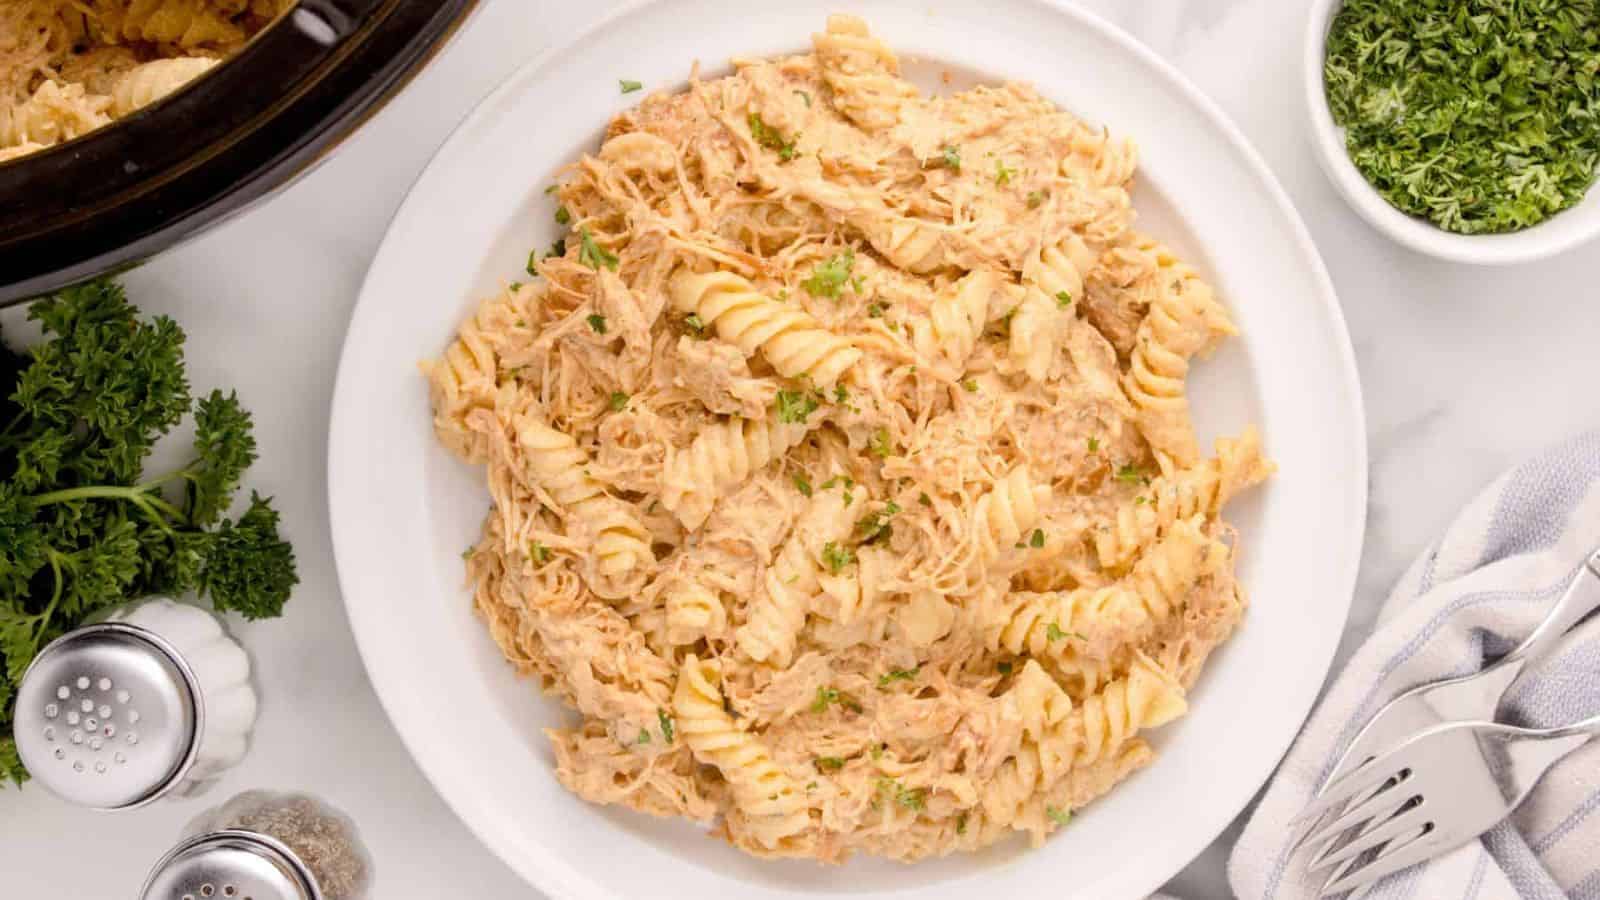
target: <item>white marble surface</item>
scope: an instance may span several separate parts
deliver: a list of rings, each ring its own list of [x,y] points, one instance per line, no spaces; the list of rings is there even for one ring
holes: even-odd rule
[[[433,150],[474,101],[525,59],[614,7],[614,1],[487,0],[476,19],[443,56],[333,160],[273,201],[127,277],[131,293],[146,310],[174,315],[190,335],[190,370],[196,385],[234,385],[256,416],[263,458],[252,474],[253,485],[276,496],[299,553],[303,581],[287,618],[237,629],[258,659],[266,700],[254,753],[209,799],[217,802],[246,787],[300,788],[324,795],[360,820],[379,862],[383,899],[538,896],[471,838],[408,758],[368,686],[340,607],[325,513],[326,422],[337,353],[361,279],[390,215]],[[1372,466],[1372,502],[1361,578],[1341,656],[1365,633],[1388,584],[1465,500],[1504,467],[1537,448],[1600,422],[1600,313],[1592,278],[1600,244],[1527,267],[1484,270],[1437,263],[1399,248],[1359,221],[1317,169],[1302,121],[1298,65],[1305,4],[1295,0],[1084,0],[1168,58],[1224,107],[1266,157],[1310,226],[1342,296],[1366,392]],[[0,791],[0,896],[22,900],[60,895],[89,900],[127,897],[204,800],[161,805],[126,816],[102,816],[68,809],[32,788]],[[1196,900],[1229,897],[1223,870],[1231,830],[1172,883],[1172,892]]]

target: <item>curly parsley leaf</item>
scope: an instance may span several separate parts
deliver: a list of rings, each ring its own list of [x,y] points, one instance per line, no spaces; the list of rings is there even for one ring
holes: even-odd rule
[[[781,390],[776,395],[775,406],[780,423],[795,424],[805,423],[810,415],[818,409],[820,405],[817,399],[809,392]]]
[[[797,145],[798,134],[794,139],[785,139],[778,130],[766,124],[759,113],[750,113],[746,119],[753,138],[757,144],[766,149],[777,151],[782,162],[789,162],[798,154]]]
[[[814,297],[837,299],[841,296],[843,288],[850,283],[855,259],[853,248],[848,247],[842,252],[834,255],[814,268],[812,275],[801,283],[801,287]]]
[[[5,389],[0,426],[0,777],[20,782],[25,776],[14,757],[8,708],[23,670],[45,643],[81,624],[86,617],[132,598],[197,590],[221,610],[236,610],[253,619],[278,614],[297,580],[292,547],[279,536],[278,514],[259,496],[237,521],[221,521],[256,453],[250,418],[235,396],[216,391],[192,405],[183,362],[183,332],[168,318],[141,320],[117,284],[99,280],[36,301],[28,314],[43,326],[44,340],[22,357],[0,352],[0,388]],[[152,479],[142,469],[156,442],[192,410],[196,419],[194,455],[185,466]]]
[[[579,262],[597,271],[602,267],[614,271],[618,268],[619,258],[598,244],[593,238],[587,228],[579,228],[580,244]]]

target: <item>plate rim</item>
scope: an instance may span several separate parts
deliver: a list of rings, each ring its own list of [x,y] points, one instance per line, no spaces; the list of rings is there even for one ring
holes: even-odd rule
[[[420,745],[426,729],[413,722],[398,700],[396,688],[379,680],[357,608],[347,601],[355,577],[344,562],[348,541],[341,538],[344,512],[354,512],[341,497],[340,468],[347,440],[340,427],[341,410],[351,403],[351,350],[360,324],[374,315],[382,300],[372,297],[372,283],[399,224],[410,216],[420,188],[441,162],[474,137],[474,127],[488,110],[529,80],[529,76],[579,48],[618,21],[647,8],[668,5],[675,0],[626,0],[607,14],[535,54],[474,103],[429,158],[390,217],[365,275],[343,339],[330,406],[327,476],[329,526],[341,602],[371,687],[410,757],[438,795],[481,844],[530,885],[552,897],[617,900],[621,897],[551,852],[536,860],[525,859],[524,850],[485,825],[484,816],[464,809],[459,799],[443,786],[452,779]],[[1335,381],[1347,403],[1346,415],[1357,431],[1349,439],[1353,469],[1346,488],[1352,523],[1336,549],[1344,556],[1339,596],[1343,598],[1337,624],[1340,632],[1347,626],[1364,546],[1370,471],[1363,389],[1348,326],[1333,280],[1302,216],[1264,158],[1223,109],[1171,63],[1115,23],[1065,0],[1014,0],[1073,21],[1150,69],[1215,127],[1262,187],[1273,210],[1291,225],[1291,241],[1306,260],[1320,309],[1338,329],[1330,342],[1340,365]],[[1251,786],[1226,804],[1209,803],[1205,841],[1169,866],[1151,867],[1134,896],[1142,897],[1157,889],[1209,847],[1267,783],[1299,735],[1329,677],[1340,641],[1334,639],[1315,668],[1321,677],[1307,680],[1294,703],[1293,728],[1272,737],[1269,766],[1244,778]]]

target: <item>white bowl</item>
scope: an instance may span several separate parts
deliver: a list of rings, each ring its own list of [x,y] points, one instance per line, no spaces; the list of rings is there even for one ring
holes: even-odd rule
[[[1351,205],[1369,223],[1398,242],[1424,254],[1457,262],[1481,265],[1506,265],[1540,260],[1572,248],[1600,234],[1600,186],[1592,186],[1580,203],[1524,230],[1500,234],[1464,235],[1446,231],[1424,219],[1406,214],[1389,204],[1370,184],[1351,161],[1345,148],[1343,129],[1336,124],[1325,98],[1323,68],[1326,39],[1332,20],[1345,0],[1313,0],[1304,41],[1304,78],[1306,106],[1317,155],[1323,169]]]
[[[896,48],[924,84],[1008,77],[1034,81],[1045,95],[1142,142],[1145,163],[1136,196],[1142,227],[1167,241],[1214,279],[1246,334],[1198,368],[1191,384],[1199,426],[1207,438],[1258,422],[1282,475],[1234,510],[1245,543],[1239,574],[1255,600],[1244,627],[1213,659],[1192,696],[1192,715],[1152,734],[1161,758],[1083,813],[1038,851],[1018,845],[909,866],[862,857],[842,867],[754,860],[705,835],[699,826],[587,805],[558,785],[543,728],[567,719],[559,705],[513,674],[472,612],[459,553],[475,539],[488,502],[481,471],[457,462],[434,440],[419,359],[439,354],[477,300],[520,274],[529,250],[555,239],[554,202],[542,192],[560,166],[597,144],[608,116],[640,98],[618,95],[617,78],[640,79],[650,90],[681,87],[695,58],[717,72],[729,56],[802,51],[838,0],[786,0],[753,14],[749,0],[677,0],[635,4],[526,67],[486,99],[442,149],[398,212],[367,279],[347,337],[333,404],[328,478],[332,533],[347,610],[375,690],[421,768],[464,821],[507,863],[554,898],[724,897],[915,896],[922,900],[1012,896],[1110,899],[1143,897],[1195,857],[1251,798],[1292,740],[1318,692],[1342,630],[1360,555],[1367,475],[1362,405],[1349,340],[1330,281],[1300,219],[1262,161],[1215,107],[1151,52],[1083,11],[1038,0],[941,0],[937,12],[899,0],[851,3]]]

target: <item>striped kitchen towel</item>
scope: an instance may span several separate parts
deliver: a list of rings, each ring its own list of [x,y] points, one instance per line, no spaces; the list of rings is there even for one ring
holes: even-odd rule
[[[1314,897],[1325,873],[1310,877],[1288,846],[1290,823],[1367,720],[1389,699],[1413,685],[1475,671],[1529,634],[1600,543],[1600,432],[1569,442],[1511,471],[1474,500],[1401,579],[1383,609],[1376,630],[1335,680],[1271,782],[1230,857],[1229,874],[1234,891],[1245,900],[1299,900]],[[1600,741],[1595,741],[1559,763],[1513,817],[1474,842],[1427,864],[1391,875],[1370,896],[1376,900],[1434,900],[1519,898],[1600,900]],[[1535,726],[1561,725],[1600,713],[1600,617],[1592,617],[1569,634],[1563,646],[1509,689],[1499,714],[1500,720]]]

